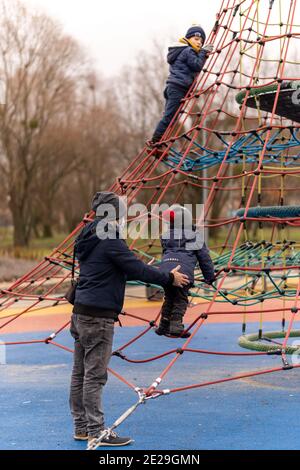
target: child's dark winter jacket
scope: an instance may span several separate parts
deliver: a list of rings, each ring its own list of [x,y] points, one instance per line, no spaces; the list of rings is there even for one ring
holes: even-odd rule
[[[156,284],[164,287],[172,285],[174,278],[173,274],[167,271],[161,272],[156,268],[146,265],[131,252],[122,238],[100,240],[96,233],[96,225],[98,221],[94,221],[86,226],[76,240],[76,255],[79,261],[80,269],[79,285],[76,289],[75,303],[73,313],[99,317],[117,318],[123,307],[126,280],[139,280],[146,283]]]
[[[170,74],[167,80],[167,84],[176,85],[187,90],[189,89],[197,75],[202,69],[205,63],[207,56],[207,51],[201,50],[198,54],[191,46],[179,43],[174,46],[169,48],[168,56],[167,60],[170,65]]]
[[[192,285],[194,282],[194,271],[198,262],[206,282],[210,282],[214,280],[214,266],[206,246],[201,239],[200,233],[196,231],[194,225],[192,229],[183,231],[183,229],[176,228],[170,229],[166,235],[168,238],[161,237],[161,243],[163,250],[162,262],[159,267],[161,271],[166,273],[180,265],[181,267],[180,271],[188,276]]]

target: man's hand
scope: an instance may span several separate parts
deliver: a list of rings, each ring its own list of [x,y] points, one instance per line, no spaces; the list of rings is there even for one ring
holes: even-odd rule
[[[183,287],[189,284],[190,282],[188,276],[179,272],[181,266],[179,265],[170,272],[173,273],[174,277],[173,286],[178,287]]]
[[[203,45],[202,50],[203,50],[207,52],[208,53],[212,53],[214,50],[214,45],[212,44],[208,44],[204,46]]]

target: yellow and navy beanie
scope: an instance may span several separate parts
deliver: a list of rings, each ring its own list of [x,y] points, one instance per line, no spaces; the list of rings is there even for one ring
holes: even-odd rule
[[[203,29],[200,25],[195,25],[191,27],[190,27],[185,35],[186,39],[188,39],[195,36],[199,36],[202,38],[203,42],[204,43],[206,39],[206,35],[204,30]]]

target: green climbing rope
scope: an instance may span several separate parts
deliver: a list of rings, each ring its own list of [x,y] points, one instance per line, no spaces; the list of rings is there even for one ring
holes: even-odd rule
[[[281,331],[276,331],[272,332],[264,332],[261,339],[258,333],[244,335],[239,338],[238,344],[243,348],[262,352],[281,351],[282,347],[280,344],[272,343],[272,340],[276,339],[285,338],[287,332]],[[287,346],[285,350],[286,354],[293,354],[300,350],[300,340],[299,344],[294,346]],[[300,337],[300,330],[295,330],[290,333],[290,337]]]
[[[249,208],[247,213],[247,217],[252,218],[264,218],[268,217],[281,218],[296,218],[300,217],[300,206],[267,206],[263,207],[253,207]],[[243,217],[245,213],[245,209],[241,209],[236,212],[237,217]]]
[[[269,112],[273,111],[275,97],[279,87],[280,88],[275,114],[296,122],[300,122],[300,95],[299,91],[300,85],[300,81],[285,81],[280,84],[275,84],[244,90],[236,96],[236,100],[239,105],[243,105],[246,98],[246,106],[251,108],[258,109]]]

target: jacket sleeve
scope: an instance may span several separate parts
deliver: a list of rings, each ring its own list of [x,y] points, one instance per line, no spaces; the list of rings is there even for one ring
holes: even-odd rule
[[[204,65],[207,58],[207,52],[205,51],[201,51],[198,55],[191,47],[187,48],[186,57],[186,61],[189,68],[194,72],[200,72],[202,69]]]
[[[206,246],[205,243],[202,248],[196,252],[197,259],[199,263],[200,268],[203,274],[205,280],[209,282],[213,281],[215,277],[214,266],[213,262],[210,256],[209,251]]]
[[[174,276],[172,273],[166,273],[160,272],[156,267],[149,266],[138,259],[128,247],[124,240],[120,239],[113,240],[109,240],[109,245],[107,250],[107,254],[110,259],[126,276],[128,280],[138,280],[147,283],[160,285],[163,287],[171,286],[173,284]]]

